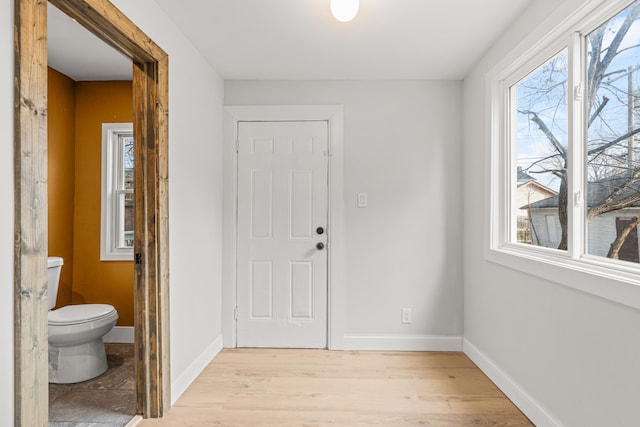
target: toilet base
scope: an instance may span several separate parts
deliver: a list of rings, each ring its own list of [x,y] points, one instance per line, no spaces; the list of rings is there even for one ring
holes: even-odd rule
[[[96,377],[107,371],[108,367],[105,348],[101,337],[95,340],[75,346],[57,347],[49,344],[49,361],[48,365],[49,379],[49,383],[65,384],[85,381]]]

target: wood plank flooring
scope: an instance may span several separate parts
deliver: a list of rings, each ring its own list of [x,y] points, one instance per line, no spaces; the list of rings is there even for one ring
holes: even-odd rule
[[[533,425],[463,353],[447,352],[378,352],[272,349],[224,349],[209,365],[162,419],[144,420],[139,425],[143,427],[162,426],[352,426],[529,426]]]

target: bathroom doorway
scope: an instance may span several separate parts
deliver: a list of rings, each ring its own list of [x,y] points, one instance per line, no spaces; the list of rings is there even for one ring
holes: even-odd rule
[[[134,320],[136,379],[136,411],[145,417],[160,417],[170,406],[168,311],[168,201],[167,192],[168,138],[167,119],[168,97],[168,56],[107,0],[50,0],[53,5],[133,61],[133,118],[136,149],[135,204],[136,227],[134,236],[135,258]],[[47,233],[47,74],[46,41],[47,3],[36,0],[15,0],[15,33],[16,37],[15,86],[16,107],[15,114],[15,227],[16,231],[15,262],[15,425],[44,425],[48,424],[47,323],[46,287]]]
[[[86,365],[81,363],[92,359],[88,353],[80,360],[74,360],[72,372],[88,372],[71,380],[66,371],[49,373],[49,424],[66,423],[71,425],[97,421],[124,426],[136,415],[134,332],[133,198],[134,156],[132,121],[133,111],[132,77],[133,65],[131,60],[103,42],[49,2],[47,18],[47,75],[48,253],[50,257],[61,257],[62,263],[57,288],[48,283],[49,300],[55,299],[54,311],[47,316],[57,318],[72,309],[101,310],[96,304],[112,306],[117,314],[117,325],[102,338],[108,370],[98,375],[103,362]],[[49,368],[64,364],[58,351],[49,349]],[[64,354],[75,354],[70,348],[65,348]],[[94,329],[88,321],[87,331]],[[117,255],[102,249],[117,251]],[[114,233],[106,234],[107,228]]]

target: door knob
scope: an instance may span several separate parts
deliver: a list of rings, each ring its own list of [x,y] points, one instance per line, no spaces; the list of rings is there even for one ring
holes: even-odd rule
[[[321,242],[318,242],[316,245],[316,249],[319,250],[323,250],[325,248],[325,244]]]

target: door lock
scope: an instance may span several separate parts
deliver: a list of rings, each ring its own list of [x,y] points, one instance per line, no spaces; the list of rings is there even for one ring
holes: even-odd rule
[[[324,233],[324,229],[323,227],[319,227],[316,229],[316,233],[319,235],[322,235]]]

